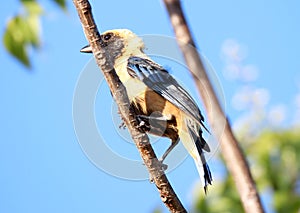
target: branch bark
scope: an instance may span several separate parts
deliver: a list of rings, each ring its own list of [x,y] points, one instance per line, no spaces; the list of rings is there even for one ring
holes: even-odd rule
[[[221,144],[221,148],[224,159],[231,174],[232,174],[242,202],[245,212],[252,213],[259,213],[264,212],[257,190],[248,165],[244,155],[235,137],[232,132],[230,125],[223,111],[215,93],[212,85],[209,80],[202,62],[200,58],[183,13],[181,5],[179,0],[164,0],[164,3],[167,9],[177,40],[185,59],[187,65],[193,77],[199,92],[201,96],[208,115],[208,119],[214,134]]]
[[[182,213],[186,212],[186,211],[175,193],[166,176],[162,168],[161,164],[158,160],[150,143],[148,136],[144,133],[142,133],[135,128],[135,118],[130,108],[128,97],[125,88],[119,79],[110,60],[110,53],[100,46],[102,41],[96,25],[93,18],[91,10],[91,6],[88,0],[72,0],[76,8],[82,24],[84,31],[86,37],[93,50],[93,53],[97,64],[103,73],[115,100],[119,108],[120,113],[136,145],[153,181],[156,185],[162,200],[171,212]]]

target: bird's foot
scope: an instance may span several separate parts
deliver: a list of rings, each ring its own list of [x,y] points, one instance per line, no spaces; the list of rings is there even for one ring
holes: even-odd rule
[[[162,170],[165,171],[168,169],[168,165],[163,163],[164,162],[160,161]]]
[[[119,126],[119,129],[126,129],[126,125],[124,121],[122,121]]]
[[[137,126],[136,126],[138,130],[143,131],[141,132],[146,132],[150,130],[150,125],[147,117],[142,115],[136,115]]]

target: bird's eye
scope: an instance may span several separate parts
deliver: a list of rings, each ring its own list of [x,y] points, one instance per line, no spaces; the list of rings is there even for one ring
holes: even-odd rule
[[[104,35],[103,39],[106,41],[107,41],[113,36],[111,35],[113,34],[109,33],[105,35]]]

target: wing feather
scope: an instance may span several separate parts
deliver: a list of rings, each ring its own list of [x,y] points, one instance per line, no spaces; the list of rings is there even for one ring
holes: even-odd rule
[[[183,111],[206,129],[203,124],[204,118],[201,113],[198,107],[193,99],[188,93],[163,67],[148,59],[137,57],[130,57],[128,61],[128,72],[132,77],[137,78],[142,81],[150,88],[162,96],[167,100]]]

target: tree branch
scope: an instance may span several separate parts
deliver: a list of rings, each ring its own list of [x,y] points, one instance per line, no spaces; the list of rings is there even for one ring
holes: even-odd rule
[[[171,212],[187,212],[176,195],[165,174],[160,163],[157,158],[153,150],[148,137],[145,133],[142,133],[135,128],[135,119],[134,115],[130,109],[129,101],[127,96],[126,89],[120,81],[110,60],[110,53],[99,45],[104,41],[102,41],[93,18],[90,4],[88,0],[72,0],[75,6],[79,15],[84,31],[85,35],[91,46],[98,66],[101,69],[108,84],[115,100],[119,108],[120,113],[136,145],[144,162],[147,167],[151,177],[156,185],[162,200]]]
[[[200,58],[183,13],[180,2],[179,0],[164,0],[165,5],[169,14],[170,20],[174,30],[179,46],[181,49],[185,59],[186,63],[190,70],[202,99],[207,112],[209,122],[214,134],[221,144],[222,153],[229,170],[233,176],[237,188],[240,195],[245,212],[251,213],[264,212],[255,183],[250,172],[249,166],[235,137],[232,132],[230,125],[223,111],[211,84],[209,80],[202,62]]]

